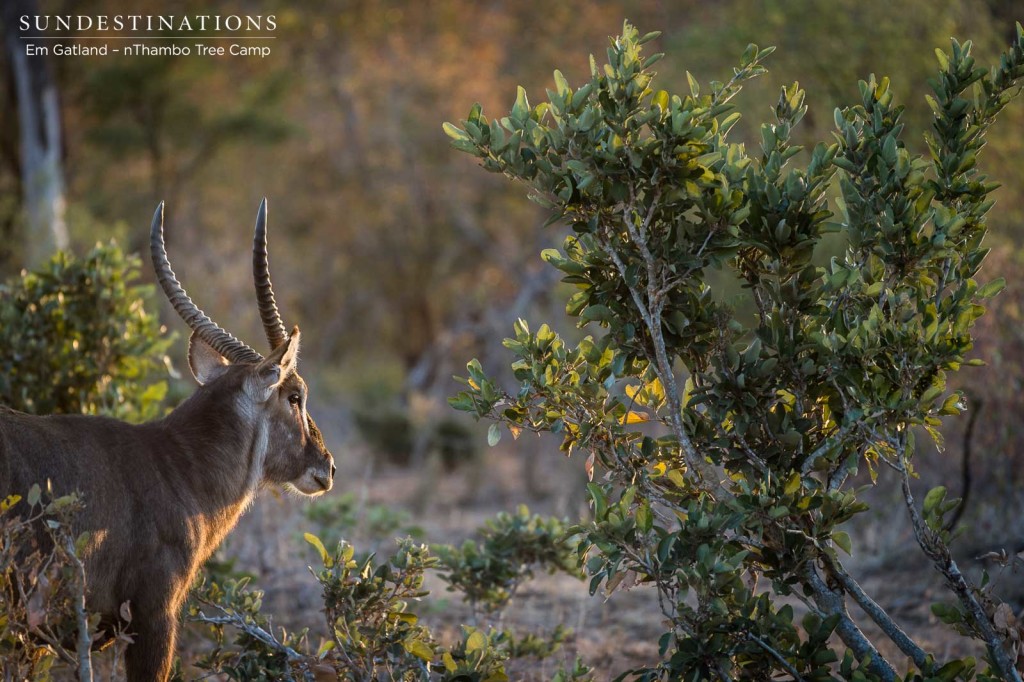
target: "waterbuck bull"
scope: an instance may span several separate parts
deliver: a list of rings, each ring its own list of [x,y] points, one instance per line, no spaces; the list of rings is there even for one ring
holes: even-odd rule
[[[56,495],[80,490],[86,503],[75,530],[92,533],[85,555],[88,610],[99,613],[108,625],[117,622],[120,605],[130,603],[133,640],[125,655],[129,682],[165,682],[172,666],[178,614],[197,572],[264,485],[277,484],[311,497],[330,490],[335,469],[331,456],[306,408],[307,388],[295,369],[300,340],[298,326],[287,334],[276,305],[269,276],[266,245],[266,200],[260,206],[255,228],[253,270],[259,310],[271,350],[265,358],[217,325],[193,303],[174,275],[167,257],[163,234],[163,203],[156,210],[151,227],[151,252],[156,276],[172,305],[192,331],[187,359],[199,386],[192,396],[161,420],[137,426],[102,417],[72,415],[32,416],[0,408],[0,496],[26,492],[33,484],[50,482]]]

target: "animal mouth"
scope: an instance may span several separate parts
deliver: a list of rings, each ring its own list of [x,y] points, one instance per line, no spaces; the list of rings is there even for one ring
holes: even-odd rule
[[[328,491],[332,488],[333,478],[329,473],[307,470],[301,477],[285,484],[285,486],[302,495],[312,497],[316,497]]]

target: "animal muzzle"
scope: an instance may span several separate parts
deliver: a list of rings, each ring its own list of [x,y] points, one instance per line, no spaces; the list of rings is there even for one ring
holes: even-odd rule
[[[330,490],[333,485],[333,480],[336,469],[331,456],[327,454],[325,458],[313,465],[308,467],[299,478],[291,481],[291,485],[302,494],[309,496],[318,496]]]
[[[329,469],[325,471],[318,469],[313,473],[313,477],[317,484],[319,484],[321,488],[321,492],[327,492],[332,488],[334,476],[336,472],[336,468],[333,462],[333,458],[329,454],[328,457]]]

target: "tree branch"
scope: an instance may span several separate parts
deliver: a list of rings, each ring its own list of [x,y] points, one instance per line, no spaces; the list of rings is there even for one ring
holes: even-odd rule
[[[975,630],[981,636],[987,647],[994,664],[1003,678],[1012,682],[1022,682],[1021,676],[1002,644],[1001,640],[985,610],[975,597],[972,588],[952,558],[948,548],[939,536],[929,528],[916,508],[910,488],[909,472],[905,460],[905,455],[901,453],[901,474],[903,497],[910,516],[916,540],[933,565],[943,576],[947,584],[956,595]]]
[[[229,625],[241,630],[251,637],[285,656],[287,661],[297,663],[302,671],[304,680],[308,682],[314,682],[314,677],[308,668],[308,658],[282,643],[272,634],[256,624],[228,611],[219,605],[203,600],[206,605],[211,606],[221,612],[222,616],[208,616],[201,612],[190,618],[195,621],[215,625]],[[289,674],[285,679],[294,682],[294,678]]]
[[[871,657],[867,668],[886,682],[896,682],[896,673],[891,665],[877,650],[866,637],[849,615],[842,594],[830,589],[821,578],[812,564],[807,564],[805,571],[805,584],[812,590],[812,598],[820,609],[827,615],[836,615],[840,617],[836,630],[840,638],[852,650],[860,661],[867,656]]]
[[[934,666],[934,662],[929,660],[929,655],[907,635],[905,631],[868,595],[864,591],[856,580],[850,575],[836,558],[822,552],[822,557],[827,564],[830,572],[840,584],[845,591],[897,646],[903,653],[913,660],[918,669],[926,674],[930,674]]]

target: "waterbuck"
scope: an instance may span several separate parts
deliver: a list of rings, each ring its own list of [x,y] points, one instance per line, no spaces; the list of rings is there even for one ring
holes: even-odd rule
[[[88,610],[99,613],[108,626],[117,622],[120,605],[130,603],[132,640],[125,655],[129,682],[165,682],[171,669],[179,611],[199,570],[264,484],[277,484],[311,497],[330,490],[335,470],[332,457],[306,408],[307,388],[295,369],[300,340],[298,327],[287,333],[277,309],[269,275],[266,245],[266,200],[260,206],[255,228],[253,270],[259,311],[271,350],[265,358],[217,325],[192,302],[170,268],[163,236],[163,203],[156,209],[151,228],[151,252],[157,279],[172,305],[191,330],[188,363],[199,386],[194,394],[163,419],[136,426],[108,418],[76,415],[32,416],[0,408],[0,496],[28,491],[33,484],[50,482],[55,495],[81,491],[86,506],[77,519],[76,532],[89,531],[92,538],[85,552]]]

